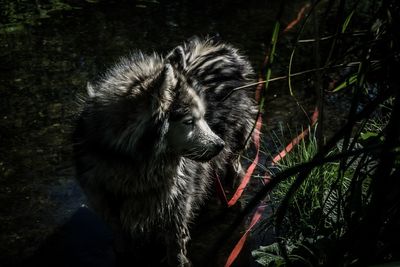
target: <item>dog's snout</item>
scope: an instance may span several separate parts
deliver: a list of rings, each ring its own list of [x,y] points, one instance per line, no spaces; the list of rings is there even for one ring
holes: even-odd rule
[[[215,145],[218,151],[220,151],[224,148],[225,144],[225,142],[221,139],[217,141]]]

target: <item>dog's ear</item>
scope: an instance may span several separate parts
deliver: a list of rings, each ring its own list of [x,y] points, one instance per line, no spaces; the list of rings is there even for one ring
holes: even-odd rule
[[[94,88],[91,83],[87,82],[87,93],[90,98],[92,98],[96,97],[96,93]]]
[[[167,55],[166,60],[175,68],[179,70],[185,70],[186,68],[186,61],[184,49],[182,46],[179,46],[175,48]]]
[[[152,96],[152,102],[153,114],[158,114],[158,116],[162,116],[166,114],[169,108],[172,103],[174,95],[174,90],[177,83],[177,79],[175,75],[174,70],[171,64],[167,63],[159,74],[153,79],[149,85],[148,89]]]

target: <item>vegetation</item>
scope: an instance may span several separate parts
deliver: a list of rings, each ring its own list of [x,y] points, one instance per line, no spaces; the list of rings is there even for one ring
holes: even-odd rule
[[[349,212],[354,212],[353,206],[365,208],[370,203],[371,181],[376,162],[372,157],[365,158],[362,163],[359,155],[355,155],[346,162],[347,167],[343,174],[339,161],[334,161],[325,163],[312,169],[307,179],[299,187],[288,206],[286,215],[282,223],[279,227],[283,229],[285,238],[281,241],[287,252],[287,256],[295,266],[326,266],[334,263],[337,251],[332,248],[338,245],[336,239],[345,238],[346,231],[349,227],[347,219]],[[283,171],[302,163],[309,162],[317,154],[316,126],[310,132],[309,137],[303,140],[277,164],[278,170]],[[279,249],[279,242],[266,246],[262,246],[252,253],[258,262],[265,266],[285,266],[285,259]],[[365,130],[370,130],[361,133],[361,144],[357,142],[355,151],[362,150],[368,139],[377,137],[378,133],[382,131],[386,123],[374,120],[365,125]],[[296,177],[292,176],[279,183],[272,192],[272,202],[278,202],[285,197]],[[343,142],[341,142],[326,155],[334,158],[343,148]],[[352,185],[352,180],[355,173],[361,167],[364,176]],[[355,192],[350,192],[351,186],[356,187]]]
[[[316,37],[307,40],[312,47],[314,62],[302,62],[302,65],[315,65],[312,81],[320,114],[317,126],[311,130],[309,138],[303,141],[278,164],[278,171],[269,184],[265,185],[246,207],[245,212],[249,211],[270,192],[272,198],[272,205],[277,204],[273,221],[263,222],[263,228],[275,228],[275,243],[263,245],[252,253],[257,262],[265,266],[366,266],[377,263],[399,260],[400,255],[397,249],[399,241],[400,212],[399,168],[400,160],[400,102],[399,77],[394,70],[399,69],[399,32],[396,26],[400,25],[400,7],[398,2],[392,0],[374,1],[331,1],[315,1],[299,30],[293,46],[288,68],[288,87],[295,98],[295,91],[291,80],[297,52],[306,41],[300,39],[307,33],[312,33]],[[338,130],[330,132],[324,109],[327,100],[337,94],[348,97],[350,102],[345,124]]]

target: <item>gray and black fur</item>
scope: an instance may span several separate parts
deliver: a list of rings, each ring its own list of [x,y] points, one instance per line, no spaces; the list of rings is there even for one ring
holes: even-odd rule
[[[252,73],[249,63],[231,46],[196,38],[173,50],[165,59],[156,54],[148,55],[137,53],[123,60],[92,85],[88,85],[88,95],[78,119],[74,136],[74,147],[77,177],[93,209],[109,222],[115,233],[116,249],[123,249],[123,235],[135,235],[158,232],[167,242],[169,264],[173,266],[190,266],[186,253],[186,245],[189,238],[188,226],[196,210],[203,201],[215,171],[225,175],[227,167],[235,162],[254,123],[256,108],[252,95],[244,91],[235,92],[225,102],[220,100],[233,88],[249,83]]]
[[[241,90],[237,91],[224,101],[225,96],[229,94],[233,89],[248,84],[254,80],[254,74],[251,65],[245,57],[240,54],[238,50],[229,45],[216,42],[211,39],[203,40],[195,37],[188,42],[175,48],[167,57],[172,58],[176,68],[180,69],[182,73],[186,76],[190,83],[196,85],[197,93],[204,98],[207,104],[208,111],[206,115],[206,119],[213,131],[224,140],[226,144],[225,148],[219,156],[214,160],[213,164],[217,173],[222,177],[231,176],[237,174],[240,179],[243,174],[243,170],[240,162],[239,155],[245,148],[247,139],[255,122],[255,118],[257,114],[257,107],[254,100],[254,91],[250,90]]]

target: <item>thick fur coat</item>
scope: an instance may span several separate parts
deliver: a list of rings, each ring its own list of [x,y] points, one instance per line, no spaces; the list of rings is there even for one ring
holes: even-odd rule
[[[173,50],[167,56],[135,54],[123,59],[94,84],[88,86],[88,96],[84,101],[74,135],[74,147],[77,177],[93,209],[103,217],[113,228],[116,237],[116,249],[123,248],[123,235],[131,235],[134,239],[136,234],[151,233],[160,233],[167,243],[169,264],[173,266],[189,266],[185,248],[189,237],[188,226],[196,210],[203,201],[216,172],[223,176],[233,172],[241,172],[237,154],[245,147],[245,141],[250,133],[257,111],[252,93],[241,89],[222,102],[222,98],[233,89],[251,82],[253,72],[247,60],[232,46],[195,38]]]

